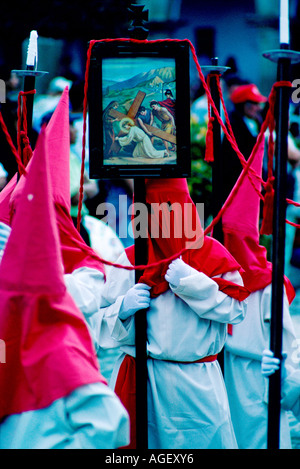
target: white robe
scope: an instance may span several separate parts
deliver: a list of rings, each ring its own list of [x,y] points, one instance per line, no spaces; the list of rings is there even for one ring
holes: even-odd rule
[[[297,420],[300,421],[300,372],[299,367],[297,370],[291,369],[288,370],[288,373],[282,384],[282,399],[281,404],[283,409],[292,411]],[[299,364],[299,352],[297,360]]]
[[[232,335],[228,336],[225,346],[224,361],[224,376],[229,400],[232,419],[239,449],[263,449],[267,448],[268,394],[268,379],[263,377],[261,373],[261,360],[263,350],[269,348],[270,344],[271,284],[264,289],[254,292],[248,298],[248,305],[246,318],[242,323],[234,326]],[[287,362],[294,366],[291,359],[296,343],[296,338],[292,321],[289,312],[288,300],[285,294],[284,298],[283,321],[283,343],[282,348],[288,355]],[[281,415],[280,444],[281,449],[291,448],[291,440],[287,413],[282,408]]]
[[[67,396],[55,401],[48,407],[41,409],[8,416],[0,425],[0,449],[113,449],[129,444],[129,420],[127,412],[117,396],[108,386],[100,382],[79,387]],[[94,268],[83,267],[64,275],[65,283],[77,306],[85,316],[86,319],[97,311],[100,305],[101,293],[104,282],[104,275]]]
[[[118,141],[122,147],[130,144],[130,143],[135,141],[136,145],[133,151],[133,157],[139,157],[160,158],[164,158],[165,150],[156,150],[153,146],[149,137],[143,130],[135,126],[131,127],[129,132],[126,136],[119,137]]]
[[[89,327],[88,318],[99,310],[100,306],[102,290],[104,285],[104,277],[103,273],[94,268],[86,267],[81,267],[68,274],[64,274],[64,281],[70,295],[71,295],[77,306],[84,315],[88,329],[92,338],[94,345],[96,345],[96,339],[93,334],[93,330]]]
[[[128,444],[129,436],[129,426],[128,415],[118,398],[108,386],[102,383],[96,383],[88,385],[81,386],[67,396],[55,401],[49,406],[42,409],[11,415],[0,424],[0,449],[113,449]]]
[[[226,340],[228,323],[236,324],[244,318],[247,302],[239,302],[219,291],[218,285],[204,274],[193,269],[193,274],[181,280],[180,285],[152,299],[147,313],[148,357],[148,412],[149,448],[177,449],[208,448],[214,449],[227,448],[236,448],[236,442],[231,422],[226,391],[221,371],[217,361],[201,363],[179,363],[185,361],[194,361],[220,352]],[[118,314],[124,295],[134,284],[134,271],[113,268],[102,291],[101,306],[99,313],[90,317],[89,321],[97,337],[100,347],[120,347],[123,353],[117,361],[110,385],[114,387],[119,368],[125,353],[135,357],[135,324],[134,316],[123,322],[119,319]],[[229,280],[242,284],[242,280],[237,271],[223,276]],[[126,255],[122,254],[117,262],[124,265],[130,265]]]

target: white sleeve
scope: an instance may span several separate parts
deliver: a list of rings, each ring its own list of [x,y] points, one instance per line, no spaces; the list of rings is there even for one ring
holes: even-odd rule
[[[104,277],[102,273],[96,269],[86,267],[82,267],[77,269],[70,274],[64,274],[64,280],[68,291],[74,300],[77,306],[82,312],[87,317],[97,312],[100,306],[101,294],[104,283]]]
[[[101,297],[100,308],[96,314],[90,317],[89,322],[93,330],[96,337],[97,345],[103,348],[108,348],[117,347],[123,344],[130,345],[134,345],[135,341],[135,325],[134,316],[122,322],[119,317],[120,308],[125,294],[134,284],[134,272],[119,268],[112,268],[103,287]],[[122,253],[116,263],[123,265],[130,265],[125,253]]]
[[[286,410],[291,410],[299,421],[300,419],[300,372],[299,368],[300,356],[299,344],[290,312],[289,304],[286,292],[285,290],[283,298],[282,337],[282,352],[286,353],[285,364],[287,375],[282,381],[281,386],[282,401],[281,402],[282,407]],[[268,334],[270,334],[270,325],[272,310],[271,306],[272,286],[270,283],[264,290],[262,298],[261,306],[263,313],[263,319],[268,325]],[[266,390],[268,390],[269,383],[266,377]],[[267,400],[268,393],[266,391],[265,399],[267,403]]]
[[[218,285],[215,281],[204,274],[194,269],[191,275],[180,280],[179,286],[175,288],[170,285],[171,290],[188,304],[193,311],[202,318],[215,321],[222,323],[238,324],[243,319],[246,313],[247,301],[240,302],[220,291]],[[243,285],[242,279],[239,273],[237,271],[224,274],[222,278],[240,285]]]
[[[123,296],[119,296],[116,300],[116,302],[106,307],[101,307],[99,311],[89,319],[89,323],[94,335],[96,344],[96,348],[101,347],[105,349],[118,347],[122,345],[135,345],[135,325],[134,316],[132,316],[125,321],[121,321],[119,317],[119,311],[123,300]]]
[[[77,269],[70,274],[65,274],[64,279],[67,289],[77,306],[85,316],[86,322],[88,328],[95,347],[97,350],[97,342],[91,319],[99,310],[101,299],[101,294],[104,283],[104,275],[96,269],[85,267]]]
[[[292,370],[288,375],[283,382],[282,391],[282,399],[281,403],[282,407],[286,410],[291,410],[295,417],[300,421],[300,369],[296,370]]]
[[[102,383],[95,383],[79,387],[65,398],[67,419],[72,429],[73,441],[76,449],[115,449],[129,444],[129,419],[128,414],[121,402],[114,392],[106,385]]]

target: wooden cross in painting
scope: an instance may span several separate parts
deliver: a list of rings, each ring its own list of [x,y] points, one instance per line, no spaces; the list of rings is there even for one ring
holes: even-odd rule
[[[139,109],[146,95],[147,94],[143,92],[139,90],[127,114],[122,113],[113,108],[109,112],[110,116],[120,120],[126,117],[130,118],[137,124],[136,116]],[[161,130],[159,128],[151,126],[147,124],[144,124],[147,129],[151,132],[153,136],[160,138],[169,142],[176,145],[176,136]],[[113,147],[113,151],[117,153],[120,151],[120,145],[114,142]]]

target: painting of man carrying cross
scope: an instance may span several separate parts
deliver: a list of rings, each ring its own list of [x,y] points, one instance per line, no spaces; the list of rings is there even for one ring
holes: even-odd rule
[[[104,158],[104,165],[129,164],[150,164],[158,162],[162,164],[176,164],[176,143],[175,118],[166,108],[159,105],[157,100],[160,98],[163,87],[175,78],[175,62],[173,58],[167,59],[158,58],[153,60],[138,58],[127,58],[123,60],[124,67],[118,69],[118,74],[114,75],[115,58],[110,58],[103,61],[103,88],[102,92],[104,113],[103,112]],[[152,119],[147,123],[143,118],[144,109],[151,113]],[[110,126],[110,134],[106,131],[108,121]],[[110,103],[118,103],[118,106],[110,106]],[[114,134],[113,140],[109,137]],[[157,102],[157,106],[152,104]]]
[[[169,41],[139,43],[123,40],[97,41],[90,51],[87,98],[89,114],[89,160],[90,178],[102,178],[171,177],[187,177],[190,173],[190,116],[189,73],[189,47],[185,42],[177,41],[173,43]]]

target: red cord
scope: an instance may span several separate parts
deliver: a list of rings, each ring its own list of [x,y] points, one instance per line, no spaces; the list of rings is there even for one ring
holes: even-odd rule
[[[91,40],[88,47],[86,64],[84,94],[83,117],[82,158],[81,175],[77,224],[77,229],[80,230],[81,212],[83,197],[83,188],[86,138],[87,97],[89,72],[92,49],[96,42],[123,42],[142,43],[177,42],[186,42],[189,44],[194,61],[201,81],[207,96],[208,104],[213,110],[215,116],[228,140],[238,156],[243,166],[243,169],[239,178],[217,216],[215,218],[205,230],[204,234],[210,233],[225,211],[232,201],[245,177],[248,176],[253,185],[251,178],[250,171],[265,186],[266,184],[258,174],[250,167],[255,155],[258,146],[261,142],[267,128],[271,126],[274,121],[274,115],[275,91],[278,86],[292,86],[290,82],[286,81],[281,81],[274,84],[271,91],[269,99],[269,109],[265,120],[262,126],[255,145],[247,162],[239,149],[234,136],[225,107],[221,91],[220,95],[229,131],[224,124],[212,98],[209,88],[206,82],[200,66],[194,46],[188,39],[181,40],[177,39],[165,39],[149,41],[147,40],[140,40],[129,38],[118,38],[116,39],[109,39]],[[190,247],[180,251],[171,257],[150,265],[143,265],[132,267],[116,264],[103,260],[105,264],[129,270],[150,268],[175,259],[189,249]],[[259,197],[263,198],[261,193]]]
[[[27,132],[28,134],[27,117],[27,95],[36,93],[36,90],[25,91],[20,91],[18,97],[18,105],[17,136],[18,150],[20,159],[22,160],[25,166],[26,166],[32,155],[32,151],[28,137]],[[23,140],[24,147],[23,152],[21,145]],[[23,123],[23,130],[21,130],[21,126]]]
[[[14,154],[16,161],[18,165],[18,168],[20,175],[25,174],[26,172],[25,166],[24,166],[19,154],[15,146],[9,133],[3,118],[1,111],[0,112],[0,123],[3,131],[5,135],[12,152]]]
[[[206,82],[199,64],[194,46],[188,39],[181,40],[177,39],[164,39],[151,41],[145,40],[139,40],[128,38],[120,38],[118,39],[111,39],[91,40],[88,47],[85,76],[83,114],[82,160],[80,184],[77,225],[77,229],[80,230],[81,213],[83,198],[84,166],[85,160],[86,130],[87,106],[87,98],[89,71],[92,48],[96,42],[127,42],[140,43],[179,42],[185,41],[189,44],[194,61],[207,96],[208,105],[212,107],[215,116],[228,140],[240,159],[243,169],[239,178],[217,216],[204,231],[205,235],[211,232],[213,228],[220,219],[226,209],[231,203],[244,179],[247,175],[251,181],[251,175],[259,179],[264,186],[267,184],[250,167],[255,155],[257,147],[261,142],[267,128],[271,126],[274,118],[275,89],[280,86],[291,86],[290,82],[283,81],[275,83],[272,88],[269,99],[270,106],[265,120],[262,126],[255,145],[247,162],[239,149],[232,131],[221,91],[220,94],[228,129],[224,124],[211,96],[209,88]],[[99,258],[104,264],[127,270],[143,270],[157,266],[165,263],[169,263],[191,248],[189,245],[189,248],[185,248],[172,256],[152,264],[133,266],[126,266],[105,260],[106,259]],[[26,170],[20,158],[20,153],[18,153],[12,142],[0,112],[0,123],[18,163],[20,173],[25,174]],[[27,92],[21,92],[19,96],[23,96],[23,110],[24,134],[27,138],[26,102],[26,94],[35,93],[35,90]],[[18,138],[21,139],[21,132],[20,125],[18,122]],[[287,199],[288,204],[300,205],[293,201]],[[21,121],[21,112],[18,108],[18,117]],[[287,221],[288,223],[298,227],[300,226]]]

